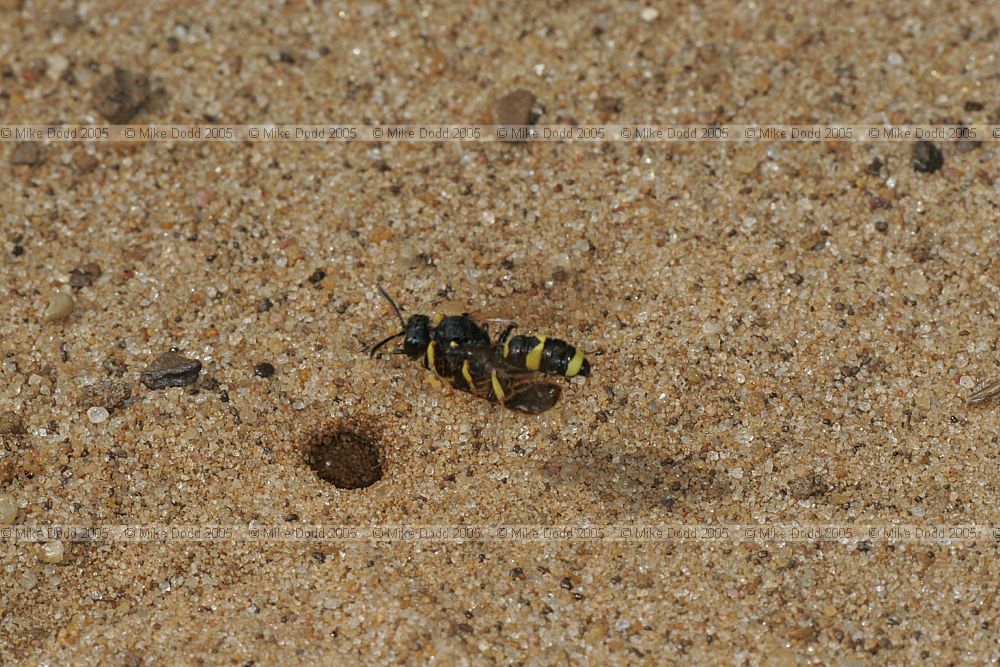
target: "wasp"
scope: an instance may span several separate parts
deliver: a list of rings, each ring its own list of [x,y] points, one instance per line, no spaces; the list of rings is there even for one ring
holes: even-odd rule
[[[552,407],[562,395],[559,385],[545,381],[543,373],[568,375],[589,374],[589,363],[574,347],[563,341],[539,336],[509,336],[514,326],[508,326],[496,343],[491,341],[487,328],[476,323],[467,313],[447,316],[441,313],[432,318],[425,315],[413,315],[405,320],[399,307],[380,286],[379,291],[392,307],[403,329],[373,346],[370,351],[370,357],[392,340],[403,337],[403,346],[393,352],[415,359],[422,358],[424,366],[450,382],[454,388],[503,405],[509,409],[530,414],[538,414]]]

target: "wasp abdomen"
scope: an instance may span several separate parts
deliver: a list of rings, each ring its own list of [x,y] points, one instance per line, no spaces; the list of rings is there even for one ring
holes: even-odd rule
[[[518,335],[504,341],[502,353],[505,358],[513,364],[530,370],[573,377],[577,375],[589,376],[590,366],[582,351],[561,339],[549,338],[543,335],[524,336]]]

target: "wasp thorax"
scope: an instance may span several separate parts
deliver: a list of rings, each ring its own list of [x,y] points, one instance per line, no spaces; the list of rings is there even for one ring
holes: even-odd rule
[[[459,316],[447,316],[440,319],[433,334],[433,338],[442,346],[449,346],[453,344],[464,345],[490,345],[489,334],[466,315]]]

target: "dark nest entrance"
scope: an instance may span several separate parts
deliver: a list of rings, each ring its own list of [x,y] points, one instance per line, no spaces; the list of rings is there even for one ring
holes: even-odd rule
[[[319,433],[312,438],[308,446],[307,461],[319,478],[343,489],[356,489],[368,487],[382,478],[382,459],[378,439],[370,429],[357,424],[346,425],[338,424]]]

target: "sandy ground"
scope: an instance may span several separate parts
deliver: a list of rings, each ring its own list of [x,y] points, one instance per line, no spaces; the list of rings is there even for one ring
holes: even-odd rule
[[[909,144],[195,144],[48,144],[42,165],[12,165],[13,144],[4,144],[0,193],[1,413],[10,413],[0,449],[0,492],[17,506],[17,524],[645,523],[868,522],[999,524],[1000,407],[962,403],[973,387],[1000,375],[999,155],[994,142],[965,151],[943,144],[944,168],[929,174],[912,169]],[[418,544],[65,543],[61,561],[36,545],[0,543],[0,663],[235,664],[438,661],[444,664],[560,664],[585,657],[595,664],[975,664],[997,659],[999,544],[636,543]],[[796,122],[997,123],[999,19],[988,3],[813,3],[798,10],[767,3],[653,3],[655,18],[638,3],[567,3],[562,8],[301,2],[153,8],[153,3],[60,3],[0,1],[0,120],[26,123],[99,121],[91,91],[116,65],[149,78],[141,122],[470,122],[484,119],[494,99],[521,87],[536,93],[542,122]],[[376,286],[384,285],[410,314],[454,301],[575,342],[591,353],[593,377],[566,383],[560,405],[539,417],[521,416],[429,382],[424,369],[400,356],[369,361],[363,349],[397,327]],[[378,444],[384,476],[367,489],[339,490],[312,472],[305,449],[319,434],[343,426]],[[203,365],[196,385],[153,391],[139,374],[171,347]],[[45,310],[57,291],[72,295],[76,307],[67,318],[44,322]]]

